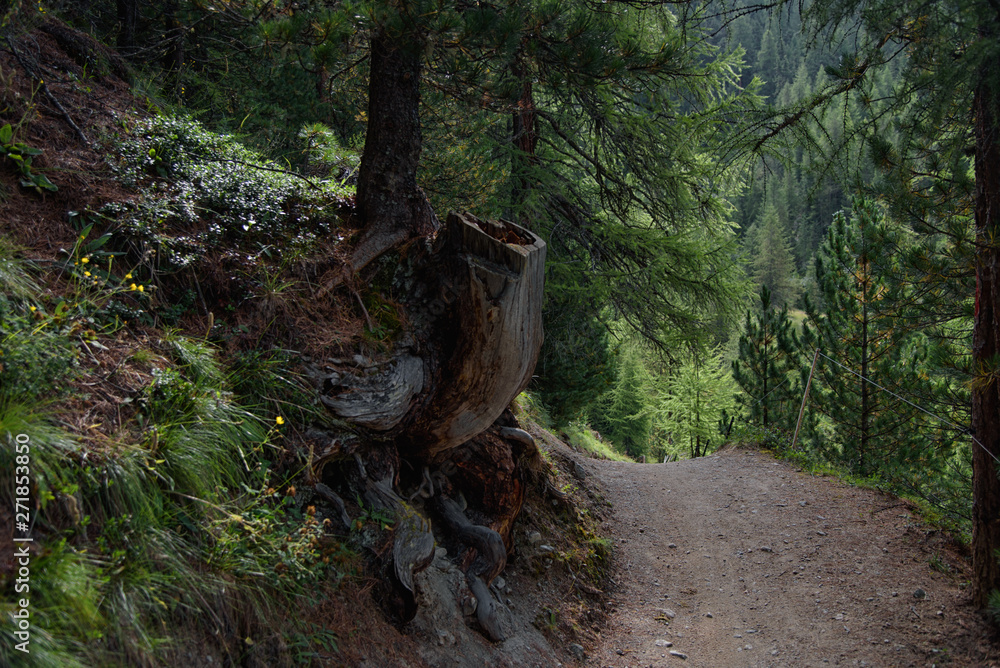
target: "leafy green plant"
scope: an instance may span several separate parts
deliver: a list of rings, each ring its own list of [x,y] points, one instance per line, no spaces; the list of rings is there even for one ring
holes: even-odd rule
[[[311,622],[307,624],[305,632],[294,632],[288,635],[287,645],[295,662],[302,665],[313,665],[315,661],[321,661],[329,656],[325,656],[317,648],[324,650],[329,654],[339,653],[338,639],[336,633],[318,624]]]
[[[53,192],[59,189],[45,175],[34,172],[32,164],[34,157],[43,154],[42,150],[30,146],[22,142],[15,142],[13,137],[14,131],[10,124],[5,124],[0,129],[0,153],[15,165],[20,175],[20,182],[23,187],[33,188],[40,193],[44,191]]]
[[[117,219],[132,249],[153,270],[160,272],[178,271],[197,263],[210,248],[226,241],[228,257],[239,258],[240,264],[254,264],[271,252],[284,256],[312,246],[317,240],[336,238],[339,225],[337,211],[353,197],[353,189],[331,179],[315,181],[298,176],[241,145],[234,137],[210,132],[196,121],[182,117],[160,116],[136,124],[130,135],[114,144],[114,168],[121,182],[140,189],[142,195],[131,203],[108,204],[100,212]],[[156,250],[155,260],[149,252]]]

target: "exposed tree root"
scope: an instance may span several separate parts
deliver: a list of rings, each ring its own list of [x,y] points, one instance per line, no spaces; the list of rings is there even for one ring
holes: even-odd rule
[[[477,599],[476,615],[479,622],[488,637],[494,641],[500,641],[506,638],[498,613],[498,607],[489,590],[489,583],[502,571],[506,564],[506,549],[502,538],[497,532],[484,526],[473,524],[465,515],[462,508],[455,500],[445,496],[438,496],[437,507],[449,529],[459,541],[476,550],[476,557],[465,573],[470,589]]]

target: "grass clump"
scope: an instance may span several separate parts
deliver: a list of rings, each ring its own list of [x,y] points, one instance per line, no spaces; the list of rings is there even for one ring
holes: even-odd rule
[[[615,450],[612,445],[602,440],[598,433],[585,424],[577,422],[571,422],[563,429],[570,445],[594,458],[618,461],[634,461],[630,457]]]
[[[31,440],[32,495],[38,502],[32,562],[33,612],[37,617],[29,666],[162,665],[179,660],[184,628],[199,629],[213,640],[203,650],[231,663],[243,663],[254,652],[263,657],[286,651],[277,637],[298,633],[297,622],[277,611],[303,605],[353,571],[356,557],[349,547],[328,532],[330,523],[302,503],[293,485],[296,472],[279,463],[286,419],[274,413],[274,400],[295,383],[275,372],[284,368],[271,360],[246,356],[232,370],[206,342],[166,331],[153,351],[138,355],[154,367],[147,383],[129,405],[135,420],[97,443],[72,437],[52,420],[54,408],[0,396],[0,439],[28,433]],[[0,501],[13,506],[14,449],[0,447]],[[14,609],[13,578],[0,572],[0,609]],[[240,406],[229,383],[236,379],[241,396],[258,395],[258,405]],[[5,624],[3,653],[13,647]],[[16,665],[9,656],[1,656],[0,664]],[[244,639],[252,636],[263,640],[248,645]],[[308,656],[308,650],[298,646],[297,655]]]

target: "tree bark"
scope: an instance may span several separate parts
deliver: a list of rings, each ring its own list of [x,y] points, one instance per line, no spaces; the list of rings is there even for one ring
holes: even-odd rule
[[[120,26],[117,42],[118,51],[127,58],[132,57],[136,50],[136,37],[138,18],[138,0],[117,0],[116,4],[117,16]]]
[[[429,235],[437,231],[438,223],[423,191],[417,186],[416,177],[422,146],[419,112],[422,47],[427,38],[417,26],[407,26],[401,34],[391,34],[385,26],[377,29],[371,40],[371,67],[369,83],[368,125],[357,185],[357,211],[365,225],[365,232],[351,255],[349,270],[358,271],[384,252],[412,238]]]
[[[513,179],[511,200],[516,207],[526,203],[530,197],[533,184],[529,176],[529,170],[538,164],[536,150],[538,141],[537,118],[533,95],[530,67],[520,55],[512,66],[514,76],[522,82],[521,95],[512,114],[512,140],[515,150],[512,156],[511,170]],[[518,218],[518,222],[527,228],[530,222],[524,210]]]
[[[462,444],[486,430],[529,383],[543,341],[542,314],[546,244],[535,235],[511,223],[482,221],[468,214],[450,214],[438,253],[444,261],[432,271],[440,282],[439,298],[430,304],[431,313],[413,318],[430,317],[432,321],[419,337],[429,343],[433,349],[427,356],[428,376],[424,398],[407,429],[408,450],[428,458]]]
[[[973,360],[977,375],[972,391],[973,467],[973,600],[976,607],[987,608],[989,594],[1000,587],[1000,566],[996,553],[1000,546],[1000,482],[998,478],[997,459],[1000,455],[1000,386],[997,381],[998,349],[1000,345],[1000,234],[1000,137],[997,132],[1000,119],[1000,87],[995,84],[995,75],[984,66],[980,73],[974,99],[975,165],[975,219],[977,236],[976,269],[977,280],[973,340]],[[995,40],[1000,32],[1000,14],[981,29],[980,39]]]

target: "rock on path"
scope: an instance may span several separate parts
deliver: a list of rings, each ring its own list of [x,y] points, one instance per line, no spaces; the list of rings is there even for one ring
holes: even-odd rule
[[[586,466],[599,478],[614,509],[607,531],[614,536],[616,565],[615,614],[598,647],[588,648],[588,665],[621,667],[671,666],[738,667],[777,666],[879,666],[992,665],[998,652],[987,644],[984,622],[969,608],[962,584],[963,561],[938,532],[927,532],[895,498],[797,471],[794,466],[753,450],[731,449],[709,457],[657,465],[589,461]],[[933,555],[954,570],[946,574],[930,567]]]

